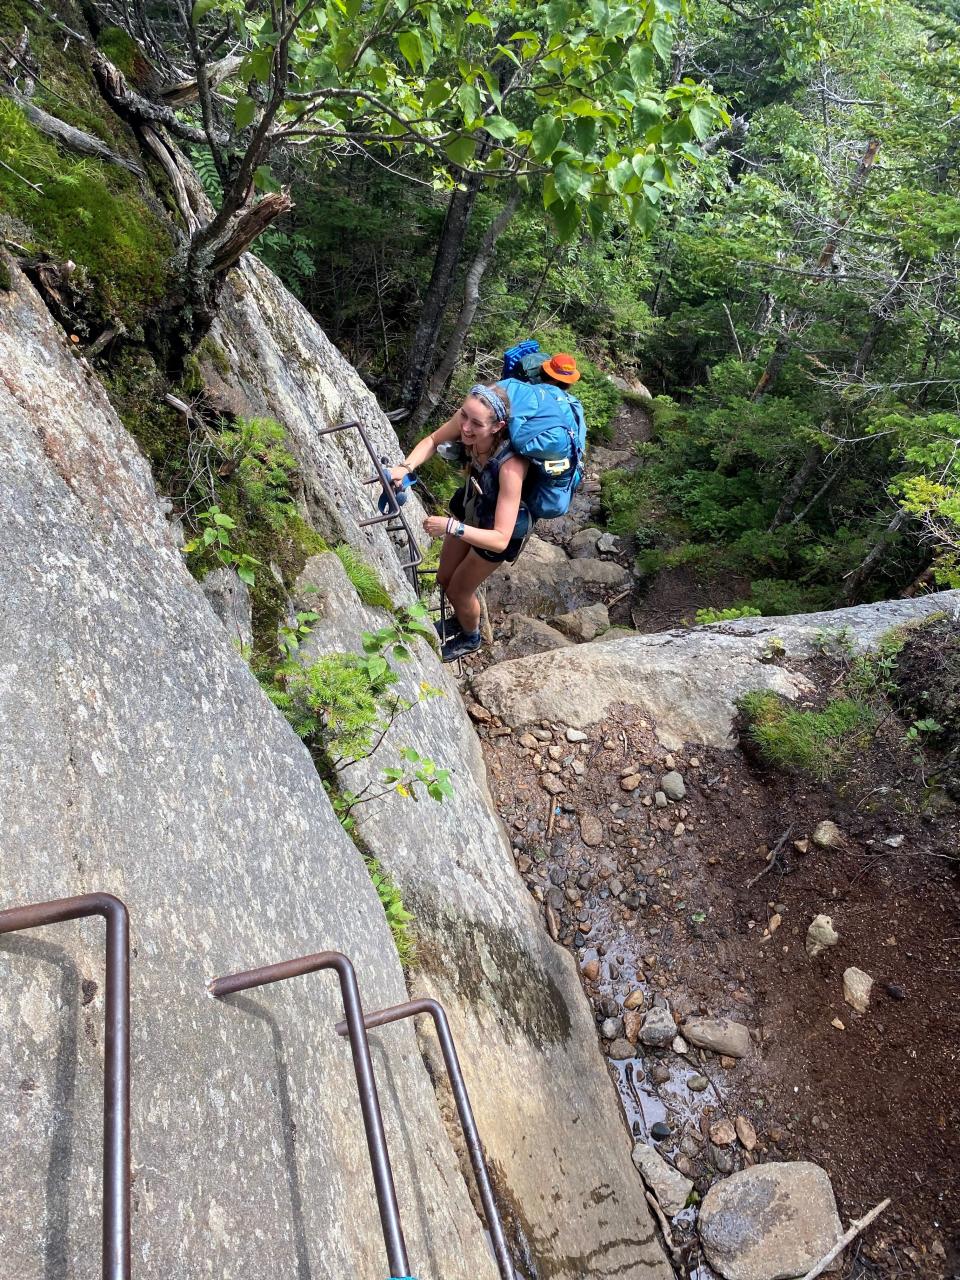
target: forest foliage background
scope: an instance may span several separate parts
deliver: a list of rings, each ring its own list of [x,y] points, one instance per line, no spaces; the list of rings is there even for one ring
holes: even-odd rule
[[[412,433],[443,419],[473,380],[496,377],[503,349],[524,336],[576,354],[586,374],[580,386],[595,443],[604,443],[623,397],[643,399],[654,423],[638,469],[604,476],[603,503],[610,528],[633,536],[642,570],[685,566],[725,585],[717,602],[782,613],[960,582],[960,433],[957,254],[960,237],[960,13],[950,0],[703,0],[699,3],[556,0],[537,6],[501,0],[451,6],[438,0],[330,0],[310,6],[218,0],[114,6],[110,0],[70,0],[57,11],[38,0],[4,0],[0,214],[13,229],[29,224],[34,246],[69,254],[88,272],[101,323],[114,324],[106,358],[139,341],[177,378],[209,326],[222,277],[248,246],[282,276],[389,407],[408,408]],[[97,159],[63,165],[33,108],[40,106],[114,142],[85,103],[74,102],[67,67],[37,59],[37,17],[86,41],[99,89],[157,157],[149,176],[171,179],[182,226],[172,237],[153,226],[138,245],[129,202],[132,179]],[[214,207],[203,215],[176,156],[186,153]]]

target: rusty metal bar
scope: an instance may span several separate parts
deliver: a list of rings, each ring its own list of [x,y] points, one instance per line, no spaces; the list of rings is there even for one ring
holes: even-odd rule
[[[218,998],[326,969],[333,969],[338,975],[346,1020],[343,1024],[350,1043],[362,1114],[391,1279],[409,1280],[409,1266],[394,1182],[355,970],[349,958],[337,951],[326,951],[214,979],[209,985],[210,992]]]
[[[484,1209],[498,1267],[503,1280],[516,1280],[512,1260],[494,1195],[479,1135],[449,1024],[442,1004],[431,998],[421,998],[369,1013],[364,1018],[364,1027],[371,1029],[421,1014],[428,1014],[433,1020],[468,1150],[481,1201]],[[336,1030],[340,1036],[350,1034],[347,1022],[337,1023]]]
[[[0,911],[0,935],[98,915],[106,920],[104,1112],[103,1133],[103,1239],[102,1272],[104,1280],[129,1280],[131,1273],[130,1163],[130,1101],[129,916],[124,902],[110,894],[100,892]]]
[[[358,521],[360,528],[386,523],[395,520],[399,522],[399,531],[403,532],[407,540],[409,558],[399,566],[405,571],[411,571],[414,590],[419,591],[417,569],[423,558],[418,542],[399,504],[391,481],[363,424],[357,419],[333,426],[321,429],[316,433],[321,436],[352,429],[357,431],[374,466],[375,474],[365,483],[379,483],[387,503],[387,510],[381,514]],[[407,410],[397,410],[386,415],[391,422],[406,416]]]

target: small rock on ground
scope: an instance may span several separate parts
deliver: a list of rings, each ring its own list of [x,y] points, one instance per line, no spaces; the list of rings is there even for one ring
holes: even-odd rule
[[[676,801],[682,800],[686,794],[685,785],[682,775],[675,770],[671,770],[661,778],[660,789],[668,799]]]
[[[737,1137],[743,1147],[748,1151],[753,1151],[757,1144],[757,1134],[755,1128],[750,1120],[746,1116],[738,1115],[735,1121],[735,1128]]]
[[[745,1025],[726,1018],[691,1018],[684,1024],[683,1031],[685,1038],[691,1043],[698,1047],[736,1058],[746,1057],[751,1047],[749,1030]]]
[[[669,1011],[655,1006],[647,1012],[639,1036],[642,1043],[651,1047],[662,1047],[671,1043],[676,1033],[676,1026],[673,1018]]]
[[[585,813],[580,816],[580,832],[583,843],[589,847],[595,847],[602,843],[603,837],[603,828],[599,819],[591,813]]]
[[[626,1060],[635,1057],[635,1049],[626,1038],[622,1038],[614,1041],[609,1047],[607,1051],[610,1058],[617,1060]]]
[[[693,1182],[673,1168],[653,1147],[643,1143],[637,1143],[633,1150],[633,1161],[644,1181],[656,1197],[667,1216],[672,1216],[683,1209],[693,1187]]]
[[[873,979],[868,973],[856,967],[848,967],[843,974],[843,994],[845,1002],[859,1012],[864,1013],[869,1006]]]
[[[710,1125],[709,1133],[710,1139],[715,1145],[724,1147],[732,1145],[736,1140],[736,1131],[732,1122],[725,1116]]]
[[[807,930],[805,945],[806,952],[811,958],[815,958],[829,947],[835,945],[839,940],[839,936],[833,927],[831,917],[821,914],[814,918]]]
[[[843,842],[842,833],[835,823],[830,820],[823,820],[817,825],[812,834],[813,843],[819,847],[828,849],[841,846]]]
[[[749,1167],[714,1184],[704,1198],[697,1226],[710,1265],[727,1280],[780,1280],[803,1275],[830,1249],[842,1233],[832,1187],[824,1170],[811,1162],[771,1163]]]

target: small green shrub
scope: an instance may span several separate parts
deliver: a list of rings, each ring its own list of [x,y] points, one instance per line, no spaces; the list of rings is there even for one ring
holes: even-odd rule
[[[237,550],[233,544],[232,535],[237,523],[216,505],[206,510],[195,513],[194,519],[199,531],[197,536],[185,544],[183,550],[188,560],[194,559],[200,567],[200,577],[205,576],[204,569],[208,571],[217,564],[235,570],[239,578],[249,586],[254,586],[256,578],[256,570],[261,563],[250,555]]]
[[[802,586],[790,581],[779,579],[756,579],[751,582],[751,601],[762,616],[779,616],[816,611],[825,608],[829,602],[829,590],[822,587]]]
[[[877,716],[873,709],[863,702],[847,698],[833,699],[821,710],[799,710],[775,693],[764,690],[746,693],[737,703],[743,719],[746,737],[766,763],[782,769],[793,769],[808,773],[822,781],[838,773],[852,749],[876,726]]]
[[[216,472],[233,488],[248,515],[274,532],[283,531],[297,511],[292,489],[298,472],[296,460],[288,448],[286,431],[280,423],[271,418],[237,419],[224,422],[212,437],[220,458]]]
[[[374,857],[364,854],[365,864],[384,911],[401,964],[405,968],[409,968],[416,959],[416,937],[414,929],[414,916],[405,907],[400,890]]]
[[[393,611],[393,603],[376,570],[350,544],[342,543],[334,547],[334,552],[340,560],[348,578],[364,605]]]
[[[750,605],[742,604],[723,609],[703,608],[697,610],[695,616],[696,625],[706,625],[717,622],[730,621],[742,618],[761,616],[760,610]]]

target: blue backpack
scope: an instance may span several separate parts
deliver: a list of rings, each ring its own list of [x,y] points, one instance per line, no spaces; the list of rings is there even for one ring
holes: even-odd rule
[[[540,368],[549,357],[548,353],[542,351],[536,339],[526,339],[509,348],[504,354],[500,381],[507,379],[517,379],[524,382],[535,383],[540,382]]]
[[[573,495],[583,481],[586,443],[586,424],[581,402],[562,388],[548,383],[532,384],[508,377],[500,382],[510,397],[511,413],[509,423],[510,445],[512,452],[527,459],[530,464],[524,490],[524,500],[534,520],[556,518],[567,514]]]

